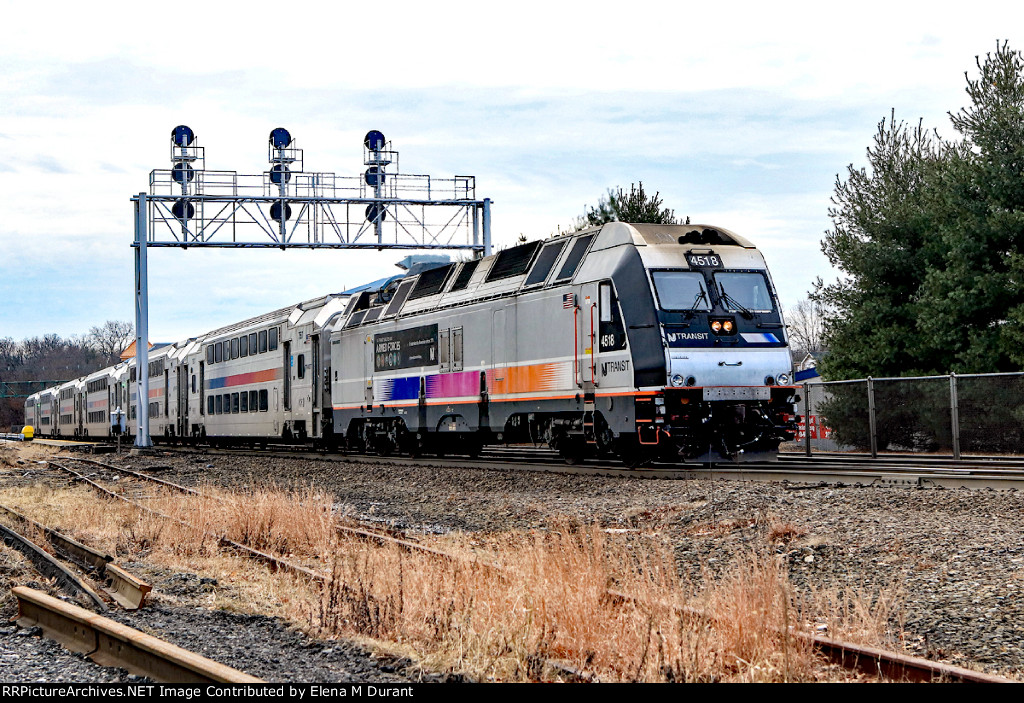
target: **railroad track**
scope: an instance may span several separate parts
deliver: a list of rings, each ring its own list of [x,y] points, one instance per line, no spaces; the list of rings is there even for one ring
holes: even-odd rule
[[[18,603],[17,623],[23,627],[39,627],[47,637],[58,642],[71,651],[82,653],[102,666],[123,668],[134,674],[162,682],[185,683],[265,683],[259,679],[79,607],[64,602],[34,589],[19,586],[11,589]]]
[[[97,614],[94,609],[106,614],[108,606],[85,580],[48,552],[43,546],[16,530],[0,524],[0,535],[5,543],[22,552],[42,576],[52,579],[55,585],[91,608],[87,609],[52,597],[38,590],[22,586],[13,587],[11,591],[17,602],[18,612],[15,621],[23,628],[39,627],[45,637],[58,642],[67,649],[84,654],[101,666],[118,667],[159,682],[192,683],[262,683],[259,679]],[[149,585],[113,564],[110,556],[80,543],[56,531],[38,524],[5,506],[0,506],[0,513],[31,531],[43,535],[47,543],[63,557],[111,582],[111,587],[102,589],[119,605],[129,611],[138,609],[151,589]]]
[[[1010,679],[900,653],[820,636],[814,633],[791,630],[788,634],[796,639],[807,640],[824,657],[845,668],[895,680],[991,683],[1014,683]],[[355,536],[438,558],[457,561],[465,558],[410,541],[406,535],[380,532],[369,527],[359,528],[339,526],[341,530]],[[94,460],[78,458],[74,460],[192,495],[200,495],[199,491],[151,476]],[[245,546],[231,543],[248,556],[264,561],[276,568],[303,574],[322,586],[327,584],[326,575],[310,571]],[[551,661],[546,663],[551,670],[576,680],[597,680],[586,672],[561,662]],[[682,607],[687,613],[713,625],[716,620],[714,615]],[[609,590],[609,596],[624,602],[637,599],[631,595]],[[507,573],[501,567],[477,561],[477,565],[503,573]],[[110,495],[126,499],[100,488]]]
[[[781,454],[778,462],[768,462],[680,466],[658,464],[631,470],[612,460],[591,460],[581,464],[566,465],[554,450],[515,447],[488,449],[475,458],[461,456],[425,457],[387,456],[311,453],[280,447],[257,450],[234,448],[189,448],[167,447],[157,451],[185,455],[202,454],[325,460],[356,463],[385,463],[403,466],[430,466],[507,471],[528,471],[571,475],[678,480],[702,480],[713,479],[747,481],[786,482],[805,485],[926,487],[988,489],[1003,490],[1024,488],[1024,459],[980,457],[955,461],[950,458],[889,456],[876,458],[840,454],[808,457],[794,454]]]

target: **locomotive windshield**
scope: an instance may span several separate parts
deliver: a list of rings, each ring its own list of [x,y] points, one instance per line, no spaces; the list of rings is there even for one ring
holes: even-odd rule
[[[726,309],[732,312],[771,312],[774,308],[771,296],[769,292],[767,280],[762,273],[737,273],[715,272],[714,277],[715,285]]]
[[[705,286],[704,276],[698,272],[668,271],[654,271],[652,276],[662,310],[680,310],[709,311],[711,307],[711,301]]]

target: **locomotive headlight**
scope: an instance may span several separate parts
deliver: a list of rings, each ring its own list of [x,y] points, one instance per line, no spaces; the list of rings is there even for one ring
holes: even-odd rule
[[[788,385],[790,380],[790,376],[786,373],[782,373],[777,376],[777,378],[779,385]]]
[[[677,387],[682,386],[684,382],[684,377],[680,374],[674,374],[671,378],[671,385]]]
[[[734,326],[733,322],[731,320],[727,320],[722,323],[722,327],[727,334],[731,334],[733,332]]]
[[[722,328],[722,322],[717,320],[711,321],[711,328],[713,332],[717,333],[721,332]]]

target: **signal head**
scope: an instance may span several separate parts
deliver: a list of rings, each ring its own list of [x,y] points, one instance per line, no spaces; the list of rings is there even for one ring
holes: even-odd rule
[[[281,202],[274,202],[270,208],[270,215],[273,220],[279,222],[281,221]],[[284,208],[284,220],[286,221],[290,219],[292,215],[292,211],[289,204],[285,203]]]
[[[283,182],[285,183],[290,182],[291,174],[287,166],[280,164],[276,164],[271,168],[270,175],[270,179],[272,183],[279,185]]]
[[[270,133],[269,142],[274,149],[283,149],[288,147],[293,140],[288,130],[282,127],[274,128]]]
[[[366,184],[372,187],[376,187],[383,184],[385,179],[385,174],[382,169],[376,166],[370,166],[364,174],[364,177]]]
[[[195,141],[195,133],[187,125],[178,125],[172,131],[172,140],[176,147],[188,147]]]
[[[186,220],[194,218],[195,214],[195,208],[187,199],[177,199],[172,207],[172,213],[174,217],[180,220]]]
[[[379,131],[375,130],[371,130],[364,136],[364,146],[371,151],[379,151],[383,149],[385,145],[385,136]]]
[[[195,172],[192,166],[184,161],[175,163],[171,173],[173,181],[180,183],[191,182],[195,176]]]

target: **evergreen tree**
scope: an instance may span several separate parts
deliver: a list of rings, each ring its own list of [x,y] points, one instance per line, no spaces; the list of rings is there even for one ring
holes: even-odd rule
[[[1024,59],[1004,43],[983,62],[977,61],[980,77],[966,80],[971,104],[950,117],[965,147],[952,152],[936,185],[935,215],[944,255],[942,263],[929,270],[922,294],[921,334],[933,347],[945,349],[941,369],[962,372],[978,372],[1019,370],[1024,359],[1020,323],[1024,321],[1024,105]]]
[[[577,229],[596,226],[613,221],[637,223],[679,224],[672,209],[663,208],[659,191],[649,198],[645,192],[641,181],[638,186],[632,183],[630,193],[625,193],[620,186],[615,191],[609,189],[607,196],[601,198],[596,207],[589,208],[585,215],[577,224]]]
[[[818,368],[830,378],[848,378],[864,375],[895,375],[912,370],[924,372],[914,329],[918,313],[917,292],[923,281],[932,254],[929,240],[934,227],[928,216],[928,184],[926,175],[944,159],[942,145],[919,124],[914,129],[892,117],[880,122],[873,146],[866,149],[870,170],[849,165],[846,180],[837,179],[829,213],[835,227],[827,232],[821,247],[832,264],[847,275],[828,286],[820,284],[811,298],[831,312],[825,321],[824,344],[832,351]]]
[[[833,312],[826,322],[825,340],[832,353],[819,368],[829,378],[1018,370],[1024,362],[1024,119],[1024,59],[1004,42],[978,63],[979,78],[966,78],[970,105],[949,117],[960,138],[946,141],[918,126],[914,130],[892,118],[881,123],[873,146],[868,149],[868,169],[849,167],[846,180],[837,179],[830,216],[834,224],[822,243],[824,253],[846,276],[829,285],[818,285],[813,297]]]

